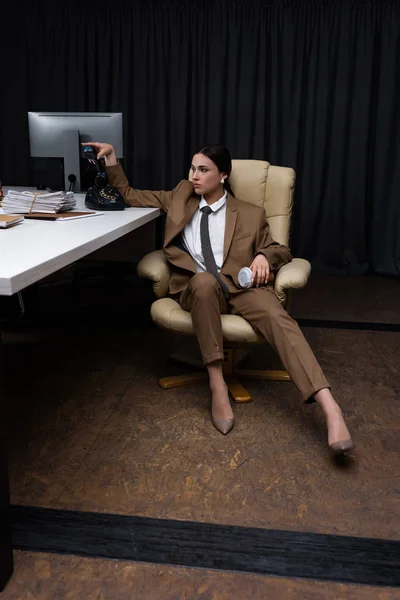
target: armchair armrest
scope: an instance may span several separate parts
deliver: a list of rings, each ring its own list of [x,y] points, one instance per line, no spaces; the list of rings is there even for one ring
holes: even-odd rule
[[[311,270],[311,265],[307,260],[299,258],[295,258],[289,263],[288,263],[279,269],[275,279],[275,293],[281,303],[284,303],[286,299],[286,290],[292,288],[301,288],[305,286],[309,278]]]
[[[171,272],[168,262],[162,250],[157,250],[146,255],[140,260],[137,266],[137,272],[139,276],[153,281],[153,290],[157,298],[162,298],[168,295],[169,284]]]

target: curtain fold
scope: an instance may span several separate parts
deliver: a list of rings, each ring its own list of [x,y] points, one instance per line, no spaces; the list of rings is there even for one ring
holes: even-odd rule
[[[400,275],[400,113],[398,95],[400,87],[400,10],[397,2],[291,2],[263,1],[165,2],[151,0],[132,4],[117,0],[112,4],[98,0],[95,11],[91,3],[52,1],[2,7],[3,49],[0,64],[3,82],[0,152],[0,177],[4,184],[34,184],[27,125],[27,111],[123,111],[125,167],[133,187],[158,189],[172,187],[187,174],[192,153],[209,141],[227,144],[233,157],[262,159],[296,169],[297,180],[291,242],[293,253],[311,259],[315,267],[326,272],[356,274],[367,272]]]

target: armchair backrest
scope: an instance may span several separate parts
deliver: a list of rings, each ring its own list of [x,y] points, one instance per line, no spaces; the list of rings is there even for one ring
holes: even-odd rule
[[[290,224],[293,202],[293,197],[295,182],[295,173],[292,168],[275,166],[266,161],[258,160],[232,159],[232,171],[229,179],[233,192],[238,199],[262,206],[265,210],[272,238],[279,243],[288,246],[289,242]]]
[[[232,170],[229,180],[234,194],[238,198],[264,207],[269,225],[272,238],[279,243],[288,246],[295,180],[295,172],[291,168],[275,166],[266,161],[232,159]]]

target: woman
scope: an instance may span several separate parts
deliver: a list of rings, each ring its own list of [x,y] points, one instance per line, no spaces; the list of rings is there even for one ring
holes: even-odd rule
[[[195,154],[192,161],[192,183],[183,179],[173,191],[144,191],[131,188],[111,144],[90,142],[100,157],[104,158],[110,184],[118,188],[130,206],[160,207],[167,215],[164,244],[163,248],[171,267],[170,293],[191,316],[204,363],[208,371],[212,398],[212,422],[221,433],[226,434],[233,428],[234,418],[222,370],[223,348],[221,313],[237,314],[243,317],[274,347],[305,402],[317,402],[322,409],[327,423],[329,448],[336,454],[351,451],[354,446],[339,407],[332,395],[327,381],[299,327],[283,308],[274,293],[273,286],[268,283],[273,273],[292,259],[289,249],[275,242],[271,237],[263,208],[238,200],[233,196],[228,180],[231,170],[231,156],[227,149],[217,145],[208,145]],[[237,280],[239,269],[249,265],[253,276],[253,286],[248,289],[240,288]]]

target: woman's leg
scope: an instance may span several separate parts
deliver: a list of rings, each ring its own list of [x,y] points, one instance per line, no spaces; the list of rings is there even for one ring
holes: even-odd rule
[[[222,365],[222,361],[215,361],[206,365],[209,374],[210,388],[212,395],[212,414],[214,421],[217,420],[217,428],[224,433],[228,433],[232,427],[233,423],[233,412],[230,403],[228,389],[223,376]]]
[[[328,430],[328,443],[335,451],[339,451],[340,443],[346,441],[346,449],[350,449],[350,436],[339,407],[331,394],[328,383],[312,351],[296,321],[292,319],[284,309],[274,293],[272,287],[266,288],[251,288],[230,297],[231,312],[242,316],[274,347],[281,359],[293,382],[299,390],[304,400],[309,402],[316,400],[323,410],[326,419]]]
[[[226,303],[220,289],[218,282],[212,274],[204,272],[194,275],[191,279],[188,286],[181,294],[180,303],[183,309],[191,312],[193,325],[200,348],[203,361],[208,371],[212,396],[212,408],[213,422],[221,432],[226,433],[225,429],[231,430],[233,423],[233,414],[226,384],[224,380],[222,368],[223,352],[223,340],[221,320],[221,314],[227,311]]]
[[[351,450],[354,446],[348,429],[345,423],[340,407],[334,399],[329,388],[325,388],[318,391],[314,396],[315,399],[322,409],[326,420],[328,432],[328,444],[334,451],[338,453]]]

